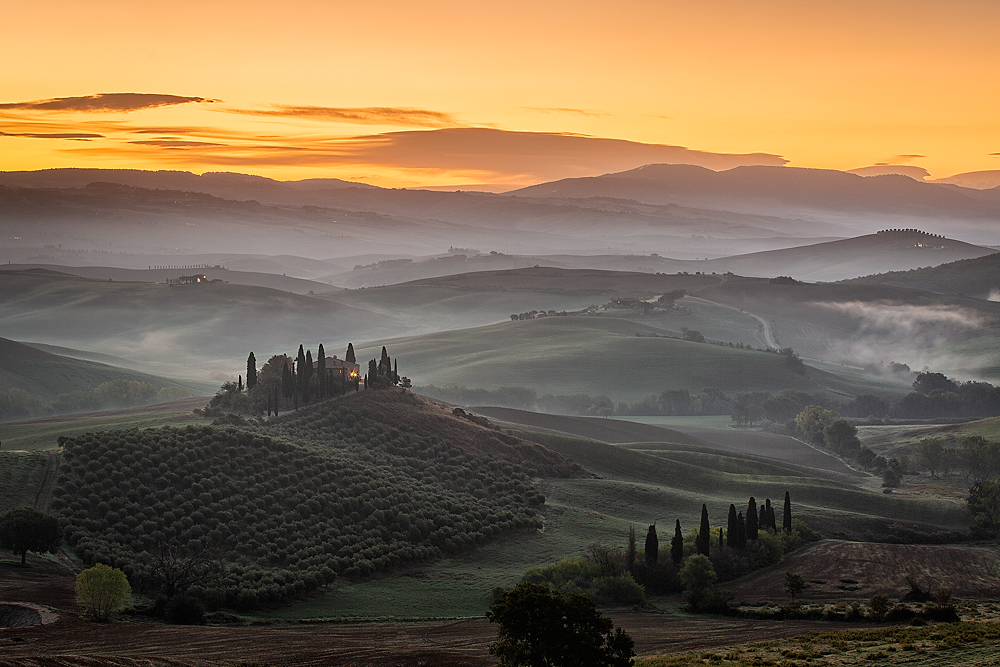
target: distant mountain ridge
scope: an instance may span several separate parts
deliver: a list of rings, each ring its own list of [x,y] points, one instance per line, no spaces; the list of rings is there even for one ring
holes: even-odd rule
[[[753,204],[768,203],[794,208],[814,208],[844,211],[863,210],[890,214],[911,213],[927,215],[933,212],[948,212],[952,215],[1000,217],[1000,189],[978,190],[953,185],[919,182],[910,177],[896,174],[867,177],[834,170],[763,166],[746,166],[718,172],[690,165],[651,164],[628,171],[593,177],[571,178],[524,188],[507,193],[514,196],[579,198],[584,197],[615,197],[660,204],[699,206],[710,200],[718,204],[743,208]]]

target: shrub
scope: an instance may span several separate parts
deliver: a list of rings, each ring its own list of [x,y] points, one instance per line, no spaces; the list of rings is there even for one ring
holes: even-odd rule
[[[94,618],[99,621],[108,621],[112,613],[122,608],[131,596],[131,588],[125,575],[120,569],[115,568],[100,563],[82,572],[77,576],[75,589],[78,602]]]

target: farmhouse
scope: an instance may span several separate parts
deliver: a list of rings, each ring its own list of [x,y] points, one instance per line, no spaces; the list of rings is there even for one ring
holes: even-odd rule
[[[334,376],[338,378],[342,377],[347,381],[354,381],[360,379],[360,366],[359,364],[340,359],[335,355],[325,358],[326,371],[328,375]],[[318,373],[318,360],[313,361],[313,371]]]
[[[209,282],[207,275],[203,274],[197,274],[193,275],[185,276],[181,276],[177,279],[179,284],[191,284],[204,283]]]

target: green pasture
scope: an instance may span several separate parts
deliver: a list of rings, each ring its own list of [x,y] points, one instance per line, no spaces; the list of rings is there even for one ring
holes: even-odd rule
[[[28,422],[0,423],[0,440],[4,449],[30,450],[49,450],[58,448],[57,440],[60,436],[73,437],[89,432],[93,433],[118,429],[143,428],[165,426],[183,426],[189,424],[203,424],[212,421],[194,415],[189,412],[172,411],[89,418],[76,418],[72,415]]]
[[[856,380],[845,381],[832,373],[811,369],[805,376],[796,373],[786,365],[783,355],[666,338],[662,329],[622,319],[595,316],[551,317],[383,341],[358,347],[359,359],[377,356],[383,343],[400,362],[400,373],[410,377],[416,385],[456,383],[489,389],[505,386],[529,386],[540,393],[606,395],[616,400],[635,401],[649,393],[659,393],[666,389],[686,389],[697,392],[704,387],[716,387],[728,392],[794,389],[811,392],[826,391],[842,397],[854,393],[896,391],[874,381],[861,386]]]
[[[489,605],[491,592],[496,585],[510,586],[518,581],[526,568],[554,562],[564,557],[584,554],[591,543],[625,546],[629,524],[643,532],[648,524],[656,523],[663,537],[671,535],[675,519],[680,519],[685,535],[698,524],[702,502],[707,504],[712,525],[725,525],[730,502],[742,507],[752,494],[760,503],[769,497],[780,511],[786,489],[791,495],[794,515],[821,529],[826,526],[839,530],[857,521],[914,522],[961,530],[967,521],[965,508],[953,501],[909,499],[861,490],[849,484],[822,478],[822,473],[799,466],[781,466],[763,457],[729,453],[691,445],[649,443],[621,446],[550,434],[537,434],[534,439],[581,464],[600,478],[540,480],[541,488],[546,497],[544,530],[506,538],[455,557],[368,582],[345,582],[265,616],[286,619],[305,618],[460,617],[481,615]]]

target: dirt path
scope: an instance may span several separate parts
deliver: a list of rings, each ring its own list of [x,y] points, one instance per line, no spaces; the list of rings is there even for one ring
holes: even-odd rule
[[[47,451],[48,460],[45,474],[34,503],[34,508],[42,512],[47,512],[52,495],[57,475],[58,466],[60,461],[60,451]]]

